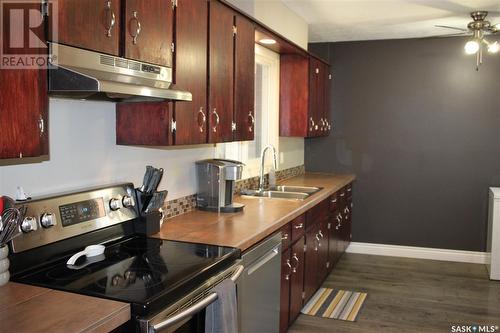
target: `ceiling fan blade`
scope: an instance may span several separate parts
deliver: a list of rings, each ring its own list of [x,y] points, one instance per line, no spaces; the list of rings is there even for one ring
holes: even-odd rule
[[[422,37],[422,39],[437,38],[453,37],[458,36],[465,36],[470,34],[467,32],[460,32],[458,33],[453,33],[449,34],[437,35]]]
[[[450,29],[466,32],[468,32],[468,29],[467,29],[456,27],[441,25],[435,25],[435,27]]]

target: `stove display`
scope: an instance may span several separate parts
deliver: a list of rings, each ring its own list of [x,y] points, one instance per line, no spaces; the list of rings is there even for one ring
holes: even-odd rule
[[[188,292],[211,276],[225,267],[226,263],[233,263],[240,255],[239,250],[235,249],[215,246],[171,241],[142,237],[133,237],[107,246],[103,257],[94,262],[84,258],[78,260],[76,264],[81,269],[72,269],[66,265],[66,258],[46,267],[25,273],[13,279],[19,282],[117,300],[132,303],[133,313],[141,315],[154,311],[174,301],[181,295]]]

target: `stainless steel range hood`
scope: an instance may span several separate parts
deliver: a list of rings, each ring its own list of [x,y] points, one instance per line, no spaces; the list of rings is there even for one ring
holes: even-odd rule
[[[165,100],[192,101],[192,96],[190,92],[176,89],[172,83],[172,72],[171,68],[126,59],[54,43],[49,43],[50,60],[49,81],[49,92],[51,96],[85,99],[100,99],[120,101],[158,101]]]

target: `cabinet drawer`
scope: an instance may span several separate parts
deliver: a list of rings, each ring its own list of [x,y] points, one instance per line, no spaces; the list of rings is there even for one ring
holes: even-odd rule
[[[329,209],[330,199],[325,199],[317,205],[309,210],[306,214],[306,227],[307,229],[314,225],[315,224],[320,222],[328,217]]]
[[[346,197],[347,200],[351,200],[352,202],[352,184],[350,184],[345,187]]]
[[[338,204],[340,208],[345,205],[347,197],[347,188],[345,187],[343,188],[337,192]]]
[[[305,215],[301,215],[293,220],[289,225],[291,225],[291,236],[292,234],[291,242],[293,243],[299,239],[304,235],[305,227]]]
[[[292,227],[291,223],[286,224],[288,225],[283,226],[280,230],[282,238],[282,250],[284,251],[291,245],[292,235]]]
[[[332,212],[332,213],[337,211],[339,207],[338,193],[334,193],[334,194],[330,196],[329,201],[330,199],[329,206],[329,211]]]

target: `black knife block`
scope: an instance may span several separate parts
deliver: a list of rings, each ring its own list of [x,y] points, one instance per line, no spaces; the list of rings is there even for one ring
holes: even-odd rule
[[[136,193],[139,213],[140,215],[136,220],[134,224],[134,231],[139,234],[149,236],[156,233],[160,231],[160,224],[162,215],[159,211],[155,211],[148,213],[144,212],[146,209],[154,194],[146,194],[136,189]]]

